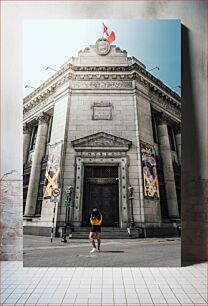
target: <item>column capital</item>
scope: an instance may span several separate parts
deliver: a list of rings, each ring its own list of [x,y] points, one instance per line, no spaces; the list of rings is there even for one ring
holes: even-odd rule
[[[30,134],[32,130],[32,125],[28,124],[29,123],[24,123],[23,126],[23,134]]]
[[[42,113],[38,115],[37,118],[36,118],[39,123],[39,124],[44,123],[48,123],[50,118],[50,116],[49,115],[45,113]]]
[[[174,130],[176,135],[179,134],[181,134],[181,124],[175,124],[174,126]]]
[[[159,112],[156,116],[156,121],[158,125],[165,124],[167,124],[168,120],[168,116],[162,112],[160,114]]]

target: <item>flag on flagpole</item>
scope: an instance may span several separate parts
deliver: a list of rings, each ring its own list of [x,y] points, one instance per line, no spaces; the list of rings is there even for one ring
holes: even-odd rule
[[[108,42],[111,43],[115,40],[115,32],[113,31],[103,23],[103,33],[106,34]]]

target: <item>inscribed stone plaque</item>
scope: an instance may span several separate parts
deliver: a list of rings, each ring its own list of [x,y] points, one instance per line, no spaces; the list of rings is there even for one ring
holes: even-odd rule
[[[94,106],[93,109],[93,119],[96,120],[112,120],[112,117],[111,106]]]

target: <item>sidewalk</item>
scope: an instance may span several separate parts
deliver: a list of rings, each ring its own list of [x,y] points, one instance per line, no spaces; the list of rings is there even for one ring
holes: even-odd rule
[[[123,305],[184,305],[207,305],[207,264],[199,264],[188,267],[180,268],[23,268],[22,262],[1,262],[1,302],[4,305],[52,305],[103,305],[107,306],[114,305],[120,306]]]
[[[178,267],[181,265],[180,258],[180,238],[174,238],[160,239],[156,238],[140,239],[103,239],[101,242],[101,252],[90,254],[92,247],[88,239],[68,239],[66,243],[61,242],[62,238],[54,238],[52,244],[50,241],[50,237],[30,236],[25,234],[24,239],[23,255],[24,267]]]

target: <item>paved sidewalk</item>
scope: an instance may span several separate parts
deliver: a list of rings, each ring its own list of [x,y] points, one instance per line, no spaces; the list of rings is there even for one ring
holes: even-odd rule
[[[179,268],[23,268],[22,262],[1,262],[1,303],[6,306],[11,305],[70,305],[119,305],[146,305],[207,305],[207,264],[199,264],[187,267]]]
[[[162,239],[155,238],[143,239],[114,239],[116,240],[104,239],[101,242],[101,252],[99,253],[89,254],[92,247],[88,239],[75,239],[67,240],[67,243],[63,243],[60,238],[54,238],[52,245],[50,241],[50,237],[28,236],[24,236],[24,250],[23,255],[24,267],[177,267],[181,266],[180,255],[181,257],[181,243],[180,238]]]

